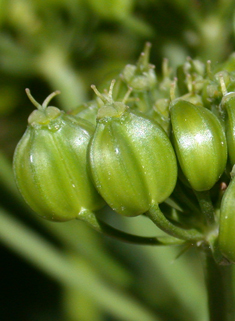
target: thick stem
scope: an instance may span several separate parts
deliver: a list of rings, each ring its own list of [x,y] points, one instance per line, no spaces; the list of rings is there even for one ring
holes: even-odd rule
[[[113,237],[122,241],[135,244],[144,245],[180,245],[186,243],[181,240],[170,236],[150,237],[146,237],[129,234],[114,228],[113,227],[98,219],[96,215],[92,212],[88,211],[82,211],[84,212],[80,213],[78,219],[85,221],[88,224],[94,229],[99,232],[107,236]]]
[[[210,321],[235,321],[235,308],[233,288],[233,282],[232,278],[233,266],[231,265],[218,265],[215,261],[210,251],[205,250],[202,254],[205,279],[208,297],[209,317]]]

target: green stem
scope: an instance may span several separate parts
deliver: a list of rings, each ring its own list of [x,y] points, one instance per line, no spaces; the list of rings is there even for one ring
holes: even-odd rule
[[[84,212],[80,213],[78,219],[85,221],[88,224],[94,229],[99,232],[108,236],[110,236],[125,242],[137,244],[142,245],[179,245],[184,243],[183,241],[174,237],[169,236],[151,237],[145,237],[129,234],[114,228],[97,218],[97,217],[93,212],[87,211],[82,211]]]
[[[207,222],[208,226],[213,226],[215,223],[215,217],[213,204],[212,204],[210,195],[210,191],[205,191],[201,192],[195,191],[194,192],[198,200],[201,210],[204,215]]]
[[[174,237],[185,240],[189,241],[194,242],[201,240],[203,240],[203,236],[200,232],[195,229],[187,229],[187,230],[177,226],[169,221],[161,211],[158,205],[153,205],[146,214],[153,222],[156,225],[165,232],[169,234]]]
[[[215,261],[210,251],[203,251],[202,255],[205,278],[207,290],[208,298],[208,302],[210,321],[235,321],[235,309],[233,289],[232,271],[233,265],[218,265]]]

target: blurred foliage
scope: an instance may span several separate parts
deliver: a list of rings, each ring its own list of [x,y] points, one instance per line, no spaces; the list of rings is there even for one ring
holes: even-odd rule
[[[23,90],[28,86],[39,103],[51,92],[58,89],[62,92],[55,100],[55,104],[69,112],[92,97],[91,83],[100,86],[119,74],[126,64],[136,60],[146,41],[152,42],[151,62],[156,65],[156,70],[160,72],[163,57],[168,58],[172,67],[182,63],[187,56],[219,63],[234,51],[234,25],[235,1],[228,0],[95,0],[0,0],[0,186],[0,232],[1,252],[0,279],[1,296],[0,319],[4,321],[38,321],[42,320],[89,321],[114,320],[135,321],[168,321],[207,320],[206,301],[201,266],[197,259],[197,253],[190,251],[176,260],[181,248],[154,248],[124,244],[98,235],[79,222],[72,222],[61,224],[49,223],[37,218],[24,203],[16,190],[11,169],[12,154],[27,125],[27,119],[32,107]],[[156,228],[143,218],[122,219],[110,213],[109,220],[114,224],[133,233],[140,233],[144,235],[156,235]]]

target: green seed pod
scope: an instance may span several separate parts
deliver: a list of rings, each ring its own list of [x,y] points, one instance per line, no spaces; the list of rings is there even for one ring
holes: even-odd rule
[[[185,100],[195,105],[202,106],[203,106],[203,104],[202,100],[201,95],[195,94],[197,93],[190,92],[180,97],[180,99]]]
[[[231,164],[234,165],[235,163],[235,92],[231,92],[226,94],[225,94],[222,100],[221,105],[223,109],[225,109],[227,113],[226,118],[226,134],[228,147],[228,151]]]
[[[192,82],[193,81],[195,89],[197,93],[200,92],[203,86],[204,80],[205,70],[205,66],[202,62],[198,60],[194,60],[189,57],[188,57],[186,62],[182,65],[180,65],[177,69],[177,84],[179,91],[180,96],[183,95],[187,94],[188,90],[189,92],[189,88],[190,82]]]
[[[170,131],[170,124],[169,109],[170,101],[169,99],[161,98],[162,99],[158,99],[154,104],[153,107],[147,115],[157,122],[164,130],[167,134],[169,137]]]
[[[168,137],[164,131],[157,123],[140,113],[134,113],[126,106],[124,102],[115,102],[112,98],[112,86],[109,92],[109,97],[101,95],[94,87],[95,92],[105,101],[104,107],[99,110],[96,129],[90,145],[90,162],[91,172],[96,186],[99,192],[112,209],[121,214],[127,216],[136,216],[142,214],[148,210],[151,205],[163,202],[172,192],[175,186],[177,177],[177,163],[173,148]]]
[[[197,106],[187,101],[177,99],[172,105],[170,109],[174,145],[179,162],[183,172],[193,189],[197,191],[205,191],[212,188],[222,174],[225,168],[227,157],[227,147],[225,135],[221,124],[216,116],[209,110],[201,106]]]
[[[220,211],[219,237],[218,242],[220,251],[231,263],[235,263],[235,232],[234,234],[235,226],[235,179],[233,178],[230,183],[225,192],[222,199]]]
[[[144,50],[141,54],[139,59],[136,65],[132,65],[128,64],[124,69],[121,75],[122,78],[125,83],[132,88],[134,92],[136,91],[140,91],[141,92],[150,90],[156,85],[157,81],[157,77],[154,69],[154,65],[150,64],[149,63],[149,59],[151,43],[146,43]]]
[[[76,108],[76,109],[71,112],[71,115],[75,116],[76,118],[78,117],[86,120],[90,122],[95,125],[96,125],[96,117],[98,109],[98,105],[97,105],[96,101],[89,101],[89,102],[82,104]]]
[[[211,77],[205,80],[203,87],[201,97],[202,95],[202,99],[204,106],[211,110],[213,110],[213,106],[215,105],[217,109],[217,107],[220,103],[223,96],[223,94],[221,88],[221,78],[223,78],[224,85],[227,87],[232,83],[230,75],[225,71],[221,71],[215,74],[216,75],[211,74]]]
[[[13,162],[15,178],[19,189],[26,201],[32,209],[45,219],[56,221],[65,221],[80,217],[78,214],[84,210],[97,210],[103,206],[104,202],[98,194],[90,179],[87,169],[87,148],[90,138],[94,131],[94,127],[88,121],[67,115],[62,111],[55,107],[46,107],[50,100],[56,93],[51,94],[41,106],[34,100],[28,89],[27,93],[30,99],[38,109],[33,111],[27,120],[29,124],[25,133],[16,148]]]

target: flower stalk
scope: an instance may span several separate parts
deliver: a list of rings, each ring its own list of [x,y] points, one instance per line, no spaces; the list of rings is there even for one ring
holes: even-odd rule
[[[206,286],[208,298],[209,318],[210,321],[234,321],[235,317],[234,292],[233,277],[233,265],[218,265],[215,261],[209,249],[204,249],[201,253]]]

